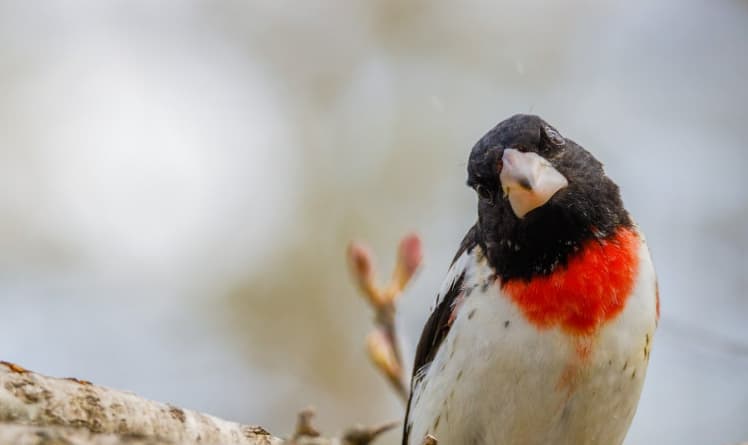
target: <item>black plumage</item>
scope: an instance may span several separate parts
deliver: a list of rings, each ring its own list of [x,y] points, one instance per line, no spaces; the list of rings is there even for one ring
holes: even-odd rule
[[[557,131],[538,116],[528,115],[515,115],[497,125],[475,144],[471,152],[468,164],[468,185],[479,191],[478,216],[475,232],[475,241],[484,248],[491,265],[502,280],[517,278],[528,279],[539,274],[549,274],[557,267],[565,264],[569,256],[579,249],[582,243],[590,239],[602,239],[611,235],[619,227],[633,225],[622,203],[617,185],[605,175],[602,164],[587,151],[573,141],[562,137]],[[514,214],[508,200],[502,196],[500,178],[502,154],[506,148],[536,152],[550,162],[568,181],[568,186],[556,193],[548,203],[532,211],[521,219]]]

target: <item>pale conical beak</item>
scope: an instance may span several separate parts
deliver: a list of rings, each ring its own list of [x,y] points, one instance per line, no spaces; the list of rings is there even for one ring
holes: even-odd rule
[[[544,158],[536,153],[532,152],[521,152],[515,149],[507,148],[503,153],[500,179],[504,195],[508,197],[513,211],[518,218],[523,218],[526,214],[548,202],[554,194],[568,185],[568,180]]]

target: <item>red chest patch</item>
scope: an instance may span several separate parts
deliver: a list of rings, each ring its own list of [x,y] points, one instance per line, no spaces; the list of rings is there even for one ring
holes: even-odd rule
[[[559,326],[567,332],[581,335],[593,333],[601,324],[616,317],[622,310],[633,288],[638,267],[638,255],[640,240],[637,234],[629,229],[621,229],[612,237],[605,240],[593,240],[588,243],[568,261],[567,267],[560,267],[550,275],[534,278],[529,281],[519,279],[508,281],[502,284],[502,289],[521,310],[528,320],[540,328],[549,328]]]

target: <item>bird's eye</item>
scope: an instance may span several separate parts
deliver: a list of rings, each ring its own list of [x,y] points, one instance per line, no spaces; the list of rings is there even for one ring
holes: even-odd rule
[[[480,198],[488,201],[492,201],[493,199],[493,194],[491,190],[487,187],[483,185],[479,184],[477,185],[476,185],[475,189]]]
[[[556,146],[562,146],[565,144],[565,140],[556,130],[549,126],[545,126],[543,129],[546,136],[551,143]]]

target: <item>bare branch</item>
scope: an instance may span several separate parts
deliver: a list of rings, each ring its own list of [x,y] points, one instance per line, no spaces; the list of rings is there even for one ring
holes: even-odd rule
[[[162,442],[185,443],[197,442],[233,445],[272,445],[283,443],[260,427],[244,425],[219,419],[212,416],[141,398],[133,394],[97,386],[83,380],[50,378],[24,369],[18,365],[0,362],[0,422],[9,422],[37,426],[54,426],[84,429],[94,433],[137,436],[157,439]],[[65,430],[54,430],[65,434]]]
[[[100,433],[94,433],[82,428],[55,426],[36,426],[16,424],[8,424],[0,423],[0,445],[174,445],[174,443],[160,439],[142,436]]]

